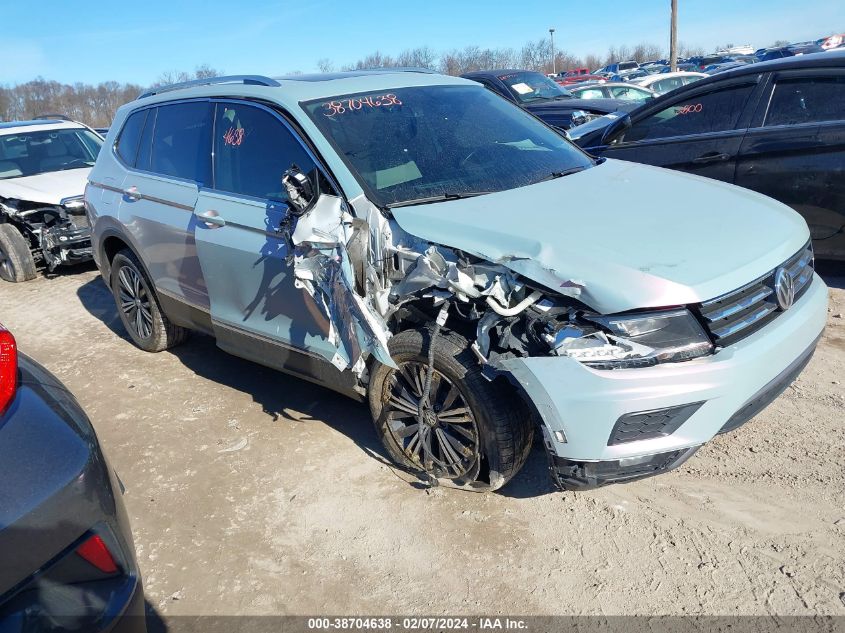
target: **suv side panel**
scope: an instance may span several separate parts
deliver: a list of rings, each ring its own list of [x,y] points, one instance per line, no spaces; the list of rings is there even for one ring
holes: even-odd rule
[[[213,148],[214,152],[214,190],[201,188],[196,208],[196,238],[197,252],[208,289],[213,327],[220,346],[229,347],[226,343],[239,334],[263,336],[286,346],[332,360],[337,347],[329,341],[331,327],[310,295],[296,283],[287,260],[294,255],[282,232],[289,213],[281,181],[285,171],[294,164],[305,173],[313,171],[315,163],[300,141],[278,115],[263,106],[236,101],[221,101],[216,104]],[[214,224],[205,216],[213,216]]]
[[[142,138],[151,137],[151,153],[145,154],[146,144],[141,144],[135,166],[123,165],[126,175],[123,184],[124,193],[118,211],[119,220],[131,233],[143,250],[143,258],[156,289],[162,294],[204,310],[209,308],[208,295],[197,256],[193,233],[196,223],[193,214],[200,186],[210,179],[210,151],[211,103],[205,100],[162,105],[148,116]],[[152,124],[152,135],[147,131]]]

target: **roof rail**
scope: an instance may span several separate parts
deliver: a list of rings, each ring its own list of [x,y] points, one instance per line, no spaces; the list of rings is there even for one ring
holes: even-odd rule
[[[238,83],[250,85],[258,85],[274,87],[279,87],[281,84],[275,80],[261,75],[231,75],[199,79],[151,88],[139,95],[138,99],[144,98],[158,94],[192,87],[221,84],[234,83]]]
[[[57,113],[46,113],[37,115],[34,119],[55,119],[67,121],[75,122],[73,119],[65,115]]]
[[[398,72],[420,73],[425,74],[437,74],[436,71],[422,67],[373,67],[371,68],[354,69],[354,71],[365,72],[372,72],[374,71],[387,73]]]

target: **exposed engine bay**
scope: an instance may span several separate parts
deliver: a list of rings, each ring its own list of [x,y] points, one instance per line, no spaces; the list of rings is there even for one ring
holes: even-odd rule
[[[81,263],[90,260],[92,256],[89,224],[82,197],[65,198],[59,205],[54,205],[9,198],[0,198],[0,221],[14,225],[27,241],[35,263],[43,266],[50,272],[60,265]]]
[[[371,355],[384,364],[394,365],[386,344],[391,335],[400,330],[434,323],[444,304],[448,303],[448,327],[465,335],[480,363],[488,368],[491,379],[503,368],[500,363],[508,358],[538,355],[588,353],[600,359],[605,347],[616,348],[598,324],[589,322],[590,310],[578,300],[583,283],[557,276],[553,271],[543,271],[546,278],[555,280],[556,292],[527,282],[504,265],[489,262],[460,251],[422,241],[402,231],[384,212],[368,203],[367,220],[353,217],[340,198],[322,194],[311,207],[305,208],[283,232],[287,232],[294,255],[292,262],[296,283],[313,297],[331,325],[330,338],[338,351],[330,361],[340,370],[349,368],[365,383],[366,355]],[[574,344],[574,339],[583,339],[588,343]]]
[[[594,311],[581,299],[586,285],[525,257],[505,255],[496,261],[418,238],[402,230],[389,210],[377,208],[363,196],[351,202],[356,215],[340,197],[308,191],[303,196],[289,180],[290,198],[296,210],[280,230],[288,241],[296,283],[313,297],[330,325],[329,339],[336,351],[330,360],[339,370],[350,369],[357,376],[362,390],[368,381],[366,359],[370,355],[383,364],[394,367],[386,341],[393,335],[407,329],[447,323],[449,329],[464,336],[489,379],[510,373],[505,365],[513,359],[542,356],[568,357],[595,369],[637,368],[688,360],[711,353],[713,345],[691,313],[685,309],[607,316]]]

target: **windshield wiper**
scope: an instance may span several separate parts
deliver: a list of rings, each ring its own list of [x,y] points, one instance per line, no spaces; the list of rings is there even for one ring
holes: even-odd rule
[[[588,167],[586,166],[578,166],[570,169],[559,171],[555,171],[535,182],[534,184],[551,180],[563,177],[582,171]]]
[[[387,204],[386,208],[395,208],[407,206],[427,204],[453,200],[465,199],[487,194],[492,192],[486,191],[481,192],[447,193],[407,200]]]
[[[76,169],[80,169],[88,167],[93,167],[95,163],[88,161],[79,161],[81,165],[76,163],[76,162],[68,164],[63,166],[59,169],[60,171],[67,170]]]

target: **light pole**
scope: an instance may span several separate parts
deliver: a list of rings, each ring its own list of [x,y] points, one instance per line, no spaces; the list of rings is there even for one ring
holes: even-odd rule
[[[556,59],[554,43],[554,35],[555,29],[550,27],[549,31],[551,40],[551,53],[553,65],[553,74],[556,74]]]
[[[677,70],[677,55],[678,51],[677,40],[677,0],[671,0],[670,35],[670,70],[673,72]]]

